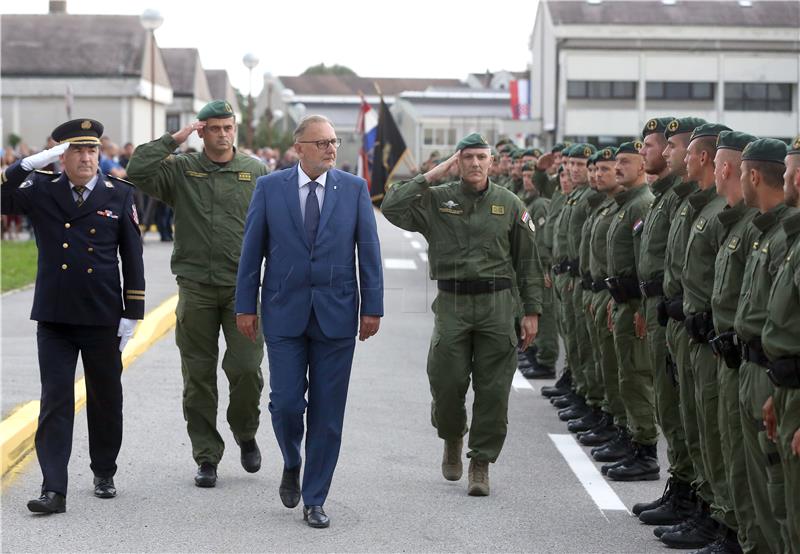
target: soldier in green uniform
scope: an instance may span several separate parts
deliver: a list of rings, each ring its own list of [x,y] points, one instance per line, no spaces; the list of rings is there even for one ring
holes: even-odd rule
[[[560,266],[555,264],[561,259],[556,256],[555,239],[556,226],[568,196],[572,190],[572,186],[569,174],[562,165],[557,169],[556,176],[559,182],[558,187],[553,193],[548,210],[543,233],[544,237],[543,241],[551,256],[554,265],[545,268],[545,287],[552,289],[553,307],[557,331],[562,343],[566,345],[566,333],[564,323],[564,312],[557,288],[557,271]],[[553,399],[572,394],[572,380],[570,368],[568,354],[566,363],[559,378],[552,387],[543,387],[541,391],[543,396]],[[534,183],[539,172],[538,168],[534,173]]]
[[[741,184],[741,154],[747,144],[757,139],[753,136],[735,131],[721,131],[717,140],[717,150],[714,162],[716,191],[726,200],[726,208],[716,216],[724,230],[724,237],[715,259],[714,279],[711,302],[715,336],[710,343],[717,358],[719,389],[720,436],[728,484],[738,526],[737,540],[744,552],[767,552],[770,548],[756,520],[752,497],[747,482],[746,464],[743,450],[740,446],[743,441],[739,404],[739,367],[741,363],[741,352],[733,330],[735,314],[741,288],[744,269],[750,247],[757,238],[758,233],[752,222],[759,210],[746,206],[743,200]],[[726,543],[722,547],[731,547],[731,537],[719,538]],[[766,488],[765,482],[759,488]]]
[[[671,172],[685,179],[671,189],[677,198],[667,237],[663,280],[664,298],[658,306],[658,316],[662,325],[666,322],[667,346],[678,376],[681,419],[694,474],[692,485],[698,499],[695,511],[682,522],[668,527],[658,527],[654,532],[666,545],[679,548],[691,548],[708,544],[716,538],[718,525],[710,514],[710,507],[714,500],[713,492],[704,474],[702,447],[698,428],[695,422],[697,404],[688,333],[684,324],[682,272],[685,261],[687,244],[696,213],[689,202],[692,194],[698,190],[697,183],[686,178],[686,154],[691,134],[694,129],[708,122],[699,118],[688,117],[676,119],[669,123],[664,134],[668,142],[663,155]]]
[[[435,319],[428,360],[428,373],[432,396],[432,424],[445,442],[442,469],[447,480],[459,480],[463,471],[461,461],[462,439],[468,430],[465,397],[472,378],[475,397],[468,443],[470,460],[468,494],[478,496],[489,495],[488,463],[497,461],[506,435],[508,398],[514,373],[517,338],[514,322],[517,311],[517,301],[512,293],[512,278],[516,281],[524,313],[520,323],[520,346],[525,351],[535,337],[542,308],[543,274],[536,247],[535,224],[521,201],[508,191],[490,182],[487,176],[491,159],[488,142],[475,132],[459,141],[455,155],[426,174],[394,185],[383,200],[382,211],[388,220],[401,228],[422,233],[428,239],[430,276],[438,281],[439,293],[432,306]],[[432,188],[427,184],[457,164],[461,170],[461,180]]]
[[[539,333],[533,344],[535,351],[534,363],[529,369],[522,371],[523,375],[528,378],[552,378],[555,374],[555,367],[558,357],[558,337],[556,319],[554,308],[552,286],[546,283],[543,292],[543,310],[539,323]],[[523,165],[523,185],[526,193],[522,199],[537,229],[536,238],[537,248],[544,273],[548,272],[552,264],[552,254],[550,248],[545,242],[545,228],[550,201],[542,196],[534,185],[532,178],[534,167],[532,161]]]
[[[769,375],[776,388],[771,398],[764,407],[764,415],[769,438],[776,442],[781,459],[786,491],[787,522],[791,552],[800,552],[800,343],[797,339],[797,331],[800,325],[800,215],[795,214],[784,221],[784,229],[792,245],[779,268],[773,284],[767,311],[767,318],[762,335],[764,350],[770,361]],[[784,188],[786,203],[795,207],[800,207],[800,137],[796,137],[787,156]]]
[[[497,149],[499,157],[499,174],[495,183],[505,188],[510,188],[511,184],[511,179],[510,175],[512,164],[511,154],[515,148],[513,144],[509,142],[497,146]]]
[[[691,488],[694,472],[688,450],[679,409],[678,387],[674,364],[667,351],[666,342],[666,329],[659,323],[657,307],[663,297],[664,264],[668,231],[679,199],[672,189],[681,181],[680,175],[670,171],[663,156],[667,143],[664,133],[674,117],[661,117],[648,120],[642,130],[643,144],[640,152],[644,158],[645,172],[656,179],[650,184],[654,199],[645,217],[641,237],[640,255],[637,268],[642,301],[642,309],[646,324],[648,350],[653,373],[654,396],[657,420],[666,440],[669,478],[663,495],[654,501],[634,504],[632,511],[644,523],[654,525],[672,525],[678,523],[693,512],[695,504]]]
[[[596,171],[597,152],[587,159],[587,170],[590,188],[596,192],[588,200],[588,215],[582,226],[578,253],[580,278],[576,287],[575,300],[575,313],[581,312],[582,317],[576,319],[576,325],[583,324],[589,357],[585,365],[586,405],[590,410],[583,416],[567,423],[568,430],[575,433],[584,433],[594,428],[603,418],[602,406],[605,398],[602,373],[600,369],[599,350],[593,338],[595,336],[593,315],[590,311],[592,296],[592,281],[590,269],[591,232],[594,221],[598,215],[603,202],[607,200],[606,195],[597,191]]]
[[[740,383],[740,408],[747,472],[757,520],[773,552],[785,552],[791,544],[787,527],[784,482],[779,453],[775,444],[767,438],[763,423],[762,407],[775,389],[766,372],[769,362],[762,348],[761,333],[767,318],[767,307],[770,289],[778,266],[787,254],[787,235],[782,223],[798,211],[784,202],[784,160],[787,150],[785,143],[774,139],[759,139],[747,145],[742,154],[742,186],[745,204],[758,208],[760,213],[752,222],[761,233],[751,246],[744,273],[734,326],[738,339],[743,345],[743,360],[739,371]]]
[[[566,244],[565,252],[568,272],[562,297],[567,317],[573,320],[567,324],[571,325],[572,332],[567,334],[567,347],[573,354],[570,366],[578,395],[577,402],[559,412],[559,418],[565,421],[581,418],[592,410],[585,402],[588,392],[587,371],[594,370],[593,361],[583,307],[583,291],[580,274],[580,247],[582,226],[590,212],[589,199],[601,194],[589,188],[587,161],[597,151],[593,145],[582,143],[574,146],[569,150],[568,167],[574,188],[567,201],[562,213],[559,228],[558,240]]]
[[[613,337],[607,323],[608,304],[611,299],[605,280],[608,276],[607,265],[607,232],[618,207],[613,198],[624,189],[615,181],[616,148],[606,146],[595,154],[596,173],[595,178],[597,191],[605,195],[592,221],[588,239],[588,258],[590,295],[588,320],[593,349],[598,367],[598,380],[601,384],[603,396],[600,406],[600,418],[592,429],[578,435],[579,443],[598,447],[615,440],[622,429],[627,429],[627,417],[619,389],[618,367]],[[615,461],[627,454],[627,450],[618,456],[608,454],[608,448],[595,448],[591,454],[599,461]]]
[[[519,195],[519,194],[523,187],[522,180],[522,170],[524,149],[514,149],[511,153],[511,158],[510,179],[508,185],[509,189],[515,194]]]
[[[570,143],[556,143],[549,153],[543,154],[537,159],[533,176],[534,182],[538,190],[540,190],[543,197],[550,199],[560,186],[558,175],[557,176],[558,169],[562,167],[562,153],[566,148],[570,146]]]
[[[689,235],[681,278],[683,289],[683,310],[686,318],[684,323],[690,340],[690,363],[694,378],[696,406],[694,411],[686,411],[691,419],[685,423],[698,428],[702,450],[703,473],[713,492],[712,516],[720,525],[718,532],[722,545],[738,548],[737,532],[738,526],[726,477],[726,470],[721,438],[719,399],[719,384],[716,361],[709,340],[715,335],[711,303],[716,255],[724,239],[725,229],[718,218],[726,204],[725,199],[717,194],[714,175],[717,137],[721,131],[731,131],[723,125],[707,123],[696,128],[691,134],[686,156],[687,178],[697,183],[699,189],[690,196],[689,203],[696,215]],[[701,547],[716,541],[704,539],[692,545]]]
[[[639,152],[641,142],[625,142],[619,146],[616,156],[616,181],[626,189],[614,197],[618,210],[609,227],[607,238],[608,277],[606,281],[612,299],[609,312],[609,322],[613,332],[619,370],[619,387],[626,411],[633,452],[627,459],[607,467],[607,476],[613,480],[658,480],[659,470],[656,448],[657,434],[651,369],[645,339],[646,328],[641,323],[641,313],[636,320],[635,314],[640,311],[641,302],[637,269],[643,220],[653,196],[645,182],[644,160]]]
[[[236,133],[236,124],[231,106],[225,101],[212,101],[199,112],[198,121],[171,135],[167,134],[156,140],[137,147],[127,167],[128,176],[139,189],[173,207],[175,214],[175,242],[171,265],[179,286],[179,298],[176,314],[176,342],[181,354],[181,367],[184,381],[183,408],[194,459],[200,467],[194,481],[200,487],[213,487],[216,482],[216,468],[223,454],[224,443],[216,427],[218,398],[217,389],[218,337],[221,326],[227,346],[221,365],[229,380],[230,392],[227,419],[241,452],[242,465],[249,472],[259,471],[261,458],[255,438],[259,423],[259,405],[263,381],[260,365],[263,357],[263,344],[250,341],[237,331],[234,308],[236,278],[243,237],[245,218],[257,178],[267,173],[267,167],[252,158],[237,152],[233,144]],[[173,151],[196,130],[204,142],[204,150],[198,153],[173,155]]]

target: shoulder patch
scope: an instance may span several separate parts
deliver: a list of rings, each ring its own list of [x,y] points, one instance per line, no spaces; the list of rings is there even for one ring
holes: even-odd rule
[[[537,222],[537,224],[541,227],[543,227],[546,221],[546,218],[544,217],[540,217]]]
[[[105,181],[105,184],[106,188],[115,188],[112,182],[110,181]]]
[[[27,188],[33,185],[33,181],[31,180],[25,180],[19,187],[20,189]]]

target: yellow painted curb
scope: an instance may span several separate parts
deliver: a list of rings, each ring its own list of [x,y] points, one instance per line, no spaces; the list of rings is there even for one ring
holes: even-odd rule
[[[38,421],[40,402],[36,400],[25,404],[0,423],[0,475],[5,476],[7,472],[23,459],[32,448]],[[132,362],[152,346],[155,342],[175,325],[175,312],[178,296],[174,295],[146,315],[138,325],[135,334],[128,342],[122,355],[123,368],[127,368]],[[85,379],[81,377],[75,384],[75,409],[76,413],[83,407],[86,401]]]

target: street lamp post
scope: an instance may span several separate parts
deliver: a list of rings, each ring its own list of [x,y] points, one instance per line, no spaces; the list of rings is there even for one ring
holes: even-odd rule
[[[249,73],[248,109],[249,117],[248,116],[247,135],[247,145],[248,149],[252,150],[253,144],[253,130],[254,126],[253,115],[252,80],[252,71],[259,63],[259,58],[251,52],[244,55],[243,60],[242,60]]]
[[[156,29],[160,27],[163,22],[163,18],[157,10],[153,9],[146,9],[140,16],[141,25],[150,32],[150,70],[151,92],[150,104],[151,108],[151,140],[155,140],[155,50],[156,46],[154,33]]]

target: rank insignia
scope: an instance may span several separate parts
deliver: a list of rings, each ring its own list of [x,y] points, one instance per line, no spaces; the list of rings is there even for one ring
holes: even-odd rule
[[[252,176],[250,172],[239,172],[238,175],[238,180],[241,181],[245,181],[249,182],[252,180]]]
[[[505,211],[503,205],[492,205],[491,208],[491,213],[494,215],[504,215]]]
[[[703,230],[706,224],[707,220],[703,217],[699,217],[697,223],[695,224],[695,228],[699,231]]]
[[[735,251],[738,246],[739,242],[739,237],[732,237],[728,244],[728,248]]]

